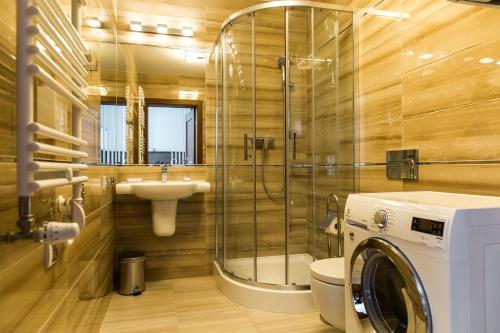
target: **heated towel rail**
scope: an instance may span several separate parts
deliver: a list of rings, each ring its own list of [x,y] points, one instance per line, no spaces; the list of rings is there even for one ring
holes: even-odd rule
[[[21,230],[17,237],[26,238],[39,236],[44,240],[50,239],[57,243],[57,233],[51,234],[50,226],[45,223],[38,236],[33,230],[34,219],[31,206],[32,197],[36,191],[67,185],[73,185],[72,212],[72,226],[76,232],[84,227],[85,215],[82,206],[81,184],[89,179],[79,174],[81,170],[87,169],[87,165],[82,163],[82,159],[89,155],[81,149],[88,144],[81,136],[81,123],[82,113],[88,109],[86,103],[86,83],[88,50],[80,37],[80,12],[81,0],[72,0],[72,19],[68,18],[56,0],[17,0],[17,122],[17,188],[19,199],[19,218],[18,225]],[[37,81],[49,88],[72,104],[71,133],[69,134],[34,121],[35,85]],[[39,153],[58,157],[62,162],[40,160]],[[49,221],[61,229],[62,224]]]

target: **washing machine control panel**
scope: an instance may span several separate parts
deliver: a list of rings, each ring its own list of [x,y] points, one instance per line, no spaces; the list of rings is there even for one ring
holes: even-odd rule
[[[392,207],[386,207],[382,208],[378,207],[373,210],[375,211],[372,222],[368,227],[369,230],[389,236],[431,247],[445,249],[447,232],[446,228],[448,219],[446,216],[430,215],[423,212],[419,212],[403,209],[399,209]]]
[[[405,202],[394,200],[379,199],[361,195],[357,196],[353,194],[347,202],[345,212],[345,222],[352,225],[356,225],[368,229],[374,237],[385,237],[396,238],[410,242],[438,249],[446,250],[448,234],[449,229],[454,216],[454,210],[411,202]]]
[[[431,215],[426,212],[405,209],[397,207],[387,206],[377,206],[372,206],[372,217],[368,227],[370,231],[387,236],[397,238],[427,246],[436,248],[445,249],[446,245],[447,228],[447,222],[450,217],[437,215]]]
[[[444,232],[445,222],[421,218],[419,217],[413,217],[411,226],[411,230],[423,233],[440,237],[444,237]]]

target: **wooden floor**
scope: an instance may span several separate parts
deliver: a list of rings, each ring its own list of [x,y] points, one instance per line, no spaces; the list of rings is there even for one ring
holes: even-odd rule
[[[211,277],[202,277],[151,282],[147,282],[146,291],[138,297],[129,296],[113,295],[108,309],[101,327],[100,333],[129,332],[206,333],[281,333],[335,333],[340,332],[322,323],[317,313],[299,314],[284,314],[267,312],[250,309],[232,302],[220,293]]]

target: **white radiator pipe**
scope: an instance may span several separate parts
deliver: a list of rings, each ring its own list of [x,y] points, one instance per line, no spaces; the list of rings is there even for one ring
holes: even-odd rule
[[[38,191],[44,189],[58,187],[66,185],[70,185],[74,184],[81,183],[88,181],[88,177],[84,176],[79,176],[81,177],[74,177],[70,180],[66,178],[58,178],[54,179],[42,180],[33,181],[29,183],[29,189],[33,192]]]
[[[88,169],[88,165],[84,164],[65,163],[55,162],[43,162],[35,161],[31,163],[30,162],[29,169],[35,172],[44,171],[66,171],[67,169],[78,170],[83,170]]]
[[[33,142],[28,144],[28,149],[32,152],[50,154],[65,156],[74,157],[79,157],[84,158],[89,157],[87,153],[74,150],[55,146],[50,145],[37,142]]]
[[[46,53],[41,52],[38,46],[32,44],[29,48],[30,52],[35,54],[42,64],[50,71],[70,89],[73,93],[75,95],[82,100],[86,100],[87,96],[83,89],[76,84],[57,64],[52,61]]]
[[[57,61],[63,68],[64,71],[70,73],[71,77],[83,88],[87,88],[87,83],[83,77],[70,63],[66,58],[62,57],[60,53],[56,49],[54,45],[48,41],[47,37],[41,32],[38,26],[31,26],[29,29],[30,33],[35,36],[38,41],[49,53],[51,57]]]
[[[34,114],[34,87],[32,78],[27,69],[28,65],[32,63],[32,55],[28,53],[28,48],[32,43],[32,37],[28,32],[27,27],[32,25],[32,17],[28,14],[28,9],[31,5],[31,0],[17,0],[17,36],[16,47],[17,51],[16,72],[16,83],[17,131],[16,136],[17,158],[17,191],[20,198],[20,221],[31,215],[30,198],[26,198],[25,203],[21,206],[22,197],[31,197],[31,192],[27,185],[34,180],[34,175],[29,169],[29,164],[33,162],[34,156],[33,152],[26,149],[29,143],[33,142],[33,133],[23,129],[27,129],[28,125],[33,122]]]
[[[81,31],[81,9],[82,5],[85,0],[71,0],[71,22],[74,28],[75,32],[80,33]],[[81,210],[77,207],[82,207],[83,202],[82,193],[82,187],[78,184],[73,186],[72,193],[73,198],[72,201],[73,202],[72,209],[72,216],[75,217],[82,214]],[[81,127],[82,119],[82,114],[81,110],[75,105],[72,110],[72,133],[74,137],[82,138],[82,125]],[[77,157],[72,159],[73,163],[77,164],[81,163],[81,159]],[[78,170],[74,172],[74,176],[76,177],[80,176],[80,171]],[[80,148],[74,144],[73,149],[77,150]],[[84,225],[84,221],[82,227],[82,229]]]
[[[82,65],[86,65],[87,61],[84,54],[77,44],[74,39],[61,21],[60,17],[56,13],[52,7],[44,0],[35,0],[38,5],[43,11],[44,15],[52,25],[58,34],[64,41],[69,47],[72,52],[78,59]]]
[[[83,110],[87,111],[88,107],[80,100],[76,97],[58,82],[43,69],[39,65],[31,64],[28,68],[29,73],[33,74],[40,80],[54,90],[63,96],[67,98],[76,106]]]
[[[65,133],[35,122],[28,125],[28,128],[31,132],[44,135],[45,136],[63,141],[67,143],[71,143],[80,146],[86,146],[88,145],[87,141],[80,139]]]
[[[58,16],[71,36],[78,46],[81,52],[87,55],[89,52],[78,32],[60,6],[55,0],[48,0],[49,5],[53,8],[54,11]],[[72,8],[72,19],[74,14],[73,7]],[[82,23],[79,21],[78,26]]]
[[[41,27],[43,31],[51,37],[56,43],[65,57],[68,59],[78,72],[85,76],[88,74],[86,70],[83,65],[76,56],[71,50],[67,44],[50,22],[38,6],[30,6],[29,11],[30,15],[33,15],[35,19]]]

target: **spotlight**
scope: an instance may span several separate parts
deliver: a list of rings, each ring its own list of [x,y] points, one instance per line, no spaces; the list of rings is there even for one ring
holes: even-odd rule
[[[142,26],[141,22],[137,21],[131,21],[129,26],[130,30],[135,31],[142,31]]]
[[[178,93],[179,99],[191,99],[195,100],[198,98],[199,94],[197,91],[189,91],[179,90]]]
[[[92,28],[102,28],[102,22],[96,17],[87,17],[86,20],[87,25]]]
[[[163,34],[167,34],[168,32],[168,28],[167,24],[158,24],[156,28],[157,33]]]
[[[193,28],[188,26],[183,26],[182,29],[182,35],[188,37],[192,37],[193,35]]]

